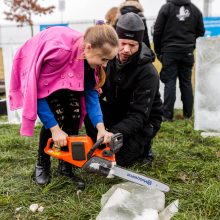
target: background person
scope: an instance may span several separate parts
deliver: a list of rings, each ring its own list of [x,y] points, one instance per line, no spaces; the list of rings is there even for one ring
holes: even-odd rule
[[[29,136],[33,135],[34,126],[37,115],[37,113],[43,124],[40,134],[38,156],[35,172],[35,182],[41,186],[50,182],[50,156],[44,153],[44,149],[47,143],[48,138],[52,137],[55,146],[62,147],[67,145],[66,137],[69,135],[76,135],[83,121],[86,109],[94,127],[98,130],[97,139],[104,137],[104,143],[113,135],[106,131],[104,126],[96,88],[100,87],[104,82],[105,78],[105,74],[102,67],[106,66],[108,61],[117,55],[118,48],[118,38],[114,29],[107,25],[97,25],[87,29],[84,36],[80,33],[68,27],[52,27],[41,32],[29,40],[19,49],[14,57],[10,88],[10,107],[13,110],[23,107],[22,118],[21,135]],[[59,174],[69,177],[75,182],[78,188],[84,188],[84,182],[73,174],[72,169],[72,165],[64,161],[60,161],[58,169]],[[66,146],[63,150],[67,150]]]
[[[159,76],[151,61],[152,59],[150,50],[143,42],[142,44],[145,28],[142,19],[136,14],[132,12],[120,16],[116,26],[116,30],[119,37],[119,52],[117,56],[109,62],[106,69],[107,75],[106,81],[102,88],[102,93],[100,97],[100,102],[103,113],[104,121],[105,125],[109,132],[123,134],[123,146],[117,154],[116,152],[116,163],[122,166],[126,166],[131,164],[139,159],[147,158],[149,154],[153,137],[155,136],[160,127],[162,111],[162,104],[159,92]],[[88,136],[89,135],[94,139],[96,135],[95,129],[91,125],[88,118],[86,118],[85,123]]]
[[[146,19],[143,13],[144,13],[144,11],[143,7],[139,1],[140,0],[126,0],[126,1],[120,4],[118,11],[119,11],[118,16],[125,14],[129,12],[132,12],[138,14],[141,18],[143,22],[145,27],[143,41],[146,45],[147,47],[151,49],[152,61],[153,63],[156,57],[152,49],[151,48],[148,32],[148,29]]]
[[[116,22],[118,11],[118,7],[112,7],[112,8],[108,10],[105,16],[106,23],[114,27],[115,29]]]
[[[189,118],[192,116],[193,104],[193,93],[191,79],[192,73],[192,69],[194,62],[194,57],[193,52],[195,48],[196,39],[205,33],[202,14],[198,8],[188,0],[168,0],[166,4],[162,6],[157,17],[155,25],[153,38],[155,51],[159,60],[162,62],[162,69],[160,73],[160,79],[165,84],[164,93],[164,120],[172,121],[174,113],[174,106],[176,98],[176,81],[178,76],[181,94],[181,99],[183,103],[183,114],[184,118]]]
[[[119,7],[118,12],[119,10],[118,18],[121,15],[125,14],[129,12],[132,12],[138,14],[141,18],[144,24],[145,29],[144,32],[143,42],[149,47],[147,48],[151,48],[148,34],[148,30],[147,26],[146,19],[143,13],[144,13],[144,11],[143,7],[139,1],[131,0],[127,0],[119,5]]]

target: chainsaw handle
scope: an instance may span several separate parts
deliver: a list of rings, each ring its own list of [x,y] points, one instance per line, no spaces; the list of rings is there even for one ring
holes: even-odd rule
[[[89,160],[92,156],[92,155],[97,148],[103,143],[104,139],[104,137],[103,137],[99,139],[95,142],[95,143],[90,150],[87,155],[87,157]]]
[[[47,142],[47,144],[45,148],[45,152],[46,151],[50,149],[51,143],[53,143],[53,139],[51,138],[49,138]]]
[[[51,144],[54,143],[53,139],[51,138],[49,138],[47,142],[47,144],[45,148],[45,151],[49,150],[50,148],[51,150]],[[67,139],[67,143],[70,138],[71,137],[69,137],[65,138]]]

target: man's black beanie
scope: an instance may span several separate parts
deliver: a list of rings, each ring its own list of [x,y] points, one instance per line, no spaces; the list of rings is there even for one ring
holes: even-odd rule
[[[130,12],[120,16],[116,25],[116,31],[118,35],[119,39],[129,39],[134,40],[140,42],[144,41],[143,40],[144,33],[145,27],[143,22],[139,15],[136,14],[132,12]]]

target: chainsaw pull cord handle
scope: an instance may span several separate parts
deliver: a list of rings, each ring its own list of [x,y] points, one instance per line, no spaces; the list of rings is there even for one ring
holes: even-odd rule
[[[87,157],[89,160],[92,156],[92,155],[97,148],[103,143],[104,139],[104,137],[103,137],[98,140],[96,142],[92,147],[89,152],[88,151]]]

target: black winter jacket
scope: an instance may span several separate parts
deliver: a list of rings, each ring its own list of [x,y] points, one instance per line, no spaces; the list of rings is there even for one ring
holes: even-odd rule
[[[155,130],[159,130],[162,119],[162,102],[160,98],[159,87],[159,77],[157,72],[151,62],[151,52],[143,42],[140,50],[134,55],[131,58],[126,64],[120,64],[117,58],[109,62],[107,68],[107,75],[106,82],[102,88],[103,92],[100,102],[103,113],[105,126],[113,133],[122,133],[124,138],[124,143],[126,158],[128,160],[136,157],[138,158],[143,152],[147,138],[153,137]]]
[[[200,11],[194,4],[192,4],[190,0],[169,0],[166,4],[162,6],[159,12],[154,28],[154,37],[153,35],[154,46],[156,54],[160,54],[164,52],[191,52],[195,49],[196,38],[203,36],[205,31],[204,28],[202,13]]]

